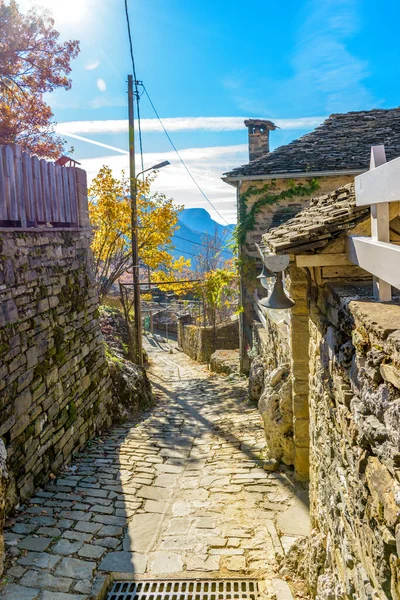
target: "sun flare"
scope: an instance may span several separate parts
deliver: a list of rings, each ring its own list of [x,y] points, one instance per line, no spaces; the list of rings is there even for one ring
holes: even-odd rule
[[[81,24],[86,21],[87,21],[90,13],[90,5],[92,4],[92,0],[30,0],[25,4],[30,8],[34,6],[48,10],[54,18],[56,26],[64,24]]]

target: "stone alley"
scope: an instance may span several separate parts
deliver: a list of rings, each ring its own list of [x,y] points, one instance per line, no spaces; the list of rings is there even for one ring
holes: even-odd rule
[[[306,506],[307,490],[294,484],[291,472],[267,472],[262,468],[266,449],[261,419],[255,405],[247,401],[247,381],[238,377],[216,376],[181,353],[152,340],[146,345],[152,364],[149,374],[157,396],[156,406],[137,424],[128,423],[113,428],[101,439],[96,439],[54,480],[41,490],[8,521],[6,531],[7,563],[0,597],[9,600],[81,600],[106,597],[105,592],[112,580],[120,578],[226,578],[251,577],[266,581],[289,594],[286,582],[276,579],[276,559],[286,551],[296,539],[309,533],[308,511]]]

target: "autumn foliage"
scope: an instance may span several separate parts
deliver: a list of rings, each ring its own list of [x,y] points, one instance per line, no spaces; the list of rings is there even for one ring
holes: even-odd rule
[[[94,228],[94,236],[92,246],[100,296],[105,296],[116,281],[127,272],[131,271],[131,221],[130,180],[122,173],[122,178],[115,178],[110,168],[104,165],[92,182],[89,192],[89,210],[91,222]],[[137,206],[138,212],[138,244],[139,254],[142,264],[165,274],[179,272],[191,263],[183,258],[174,261],[171,252],[173,248],[172,237],[177,227],[178,217],[181,207],[175,205],[172,200],[159,193],[151,194],[150,187],[154,174],[138,182]]]
[[[53,114],[50,107],[44,100],[43,95],[58,88],[71,89],[71,80],[67,77],[71,70],[70,63],[79,53],[79,43],[75,39],[59,44],[59,33],[54,27],[54,22],[51,17],[34,9],[24,15],[19,12],[18,4],[13,0],[6,4],[4,0],[0,0],[0,145],[16,143],[29,152],[42,157],[59,157],[63,146],[63,140],[56,135],[52,121]]]

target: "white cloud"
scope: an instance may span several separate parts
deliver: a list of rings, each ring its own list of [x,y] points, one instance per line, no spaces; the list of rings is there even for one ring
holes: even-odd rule
[[[230,223],[234,223],[236,219],[236,190],[222,181],[221,177],[224,172],[247,161],[248,144],[227,146],[199,148],[187,148],[179,151],[192,174],[202,189],[221,215]],[[189,208],[198,207],[205,208],[216,221],[226,224],[205,199],[195,185],[180,162],[175,152],[167,152],[163,153],[144,153],[144,168],[148,168],[155,164],[164,160],[169,160],[171,165],[160,170],[157,178],[153,185],[153,189],[164,193],[169,197],[173,197],[176,202]],[[111,167],[117,176],[123,168],[127,173],[129,167],[128,156],[104,156],[98,158],[84,159],[80,160],[82,167],[87,171],[89,182],[96,175],[101,166],[105,164]],[[136,161],[138,171],[140,168],[140,157],[138,155]]]
[[[105,82],[102,78],[98,78],[96,84],[97,84],[97,88],[102,92],[104,92],[107,90],[107,86]]]
[[[186,131],[236,131],[244,129],[244,121],[245,117],[179,117],[175,118],[166,118],[162,120],[167,130],[171,132]],[[128,130],[128,120],[95,120],[91,121],[82,121],[62,122],[57,125],[57,129],[66,133],[83,134],[94,134],[101,133],[105,134],[114,133],[126,133]],[[317,126],[326,118],[322,116],[310,117],[287,119],[271,119],[277,126],[283,129],[298,130],[309,129]],[[141,119],[142,132],[163,132],[162,127],[158,119]]]
[[[85,70],[90,71],[94,70],[98,68],[100,64],[100,62],[101,61],[97,60],[90,63],[87,63],[84,67]]]

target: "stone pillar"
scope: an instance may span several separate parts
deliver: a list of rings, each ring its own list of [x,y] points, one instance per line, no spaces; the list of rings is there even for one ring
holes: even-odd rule
[[[297,303],[291,311],[291,362],[293,401],[294,464],[296,475],[299,480],[309,480],[309,446],[310,442],[309,429],[309,315],[307,303],[307,294],[308,284],[305,271],[291,265],[290,272],[291,285],[290,290],[292,298]]]
[[[177,336],[178,348],[182,350],[184,349],[184,337],[185,335],[184,326],[191,323],[191,316],[189,315],[182,315],[177,318],[178,324]]]
[[[4,568],[4,561],[5,557],[4,546],[4,537],[3,533],[5,514],[5,509],[6,487],[8,476],[6,465],[7,453],[3,442],[0,438],[0,576],[2,575]]]

